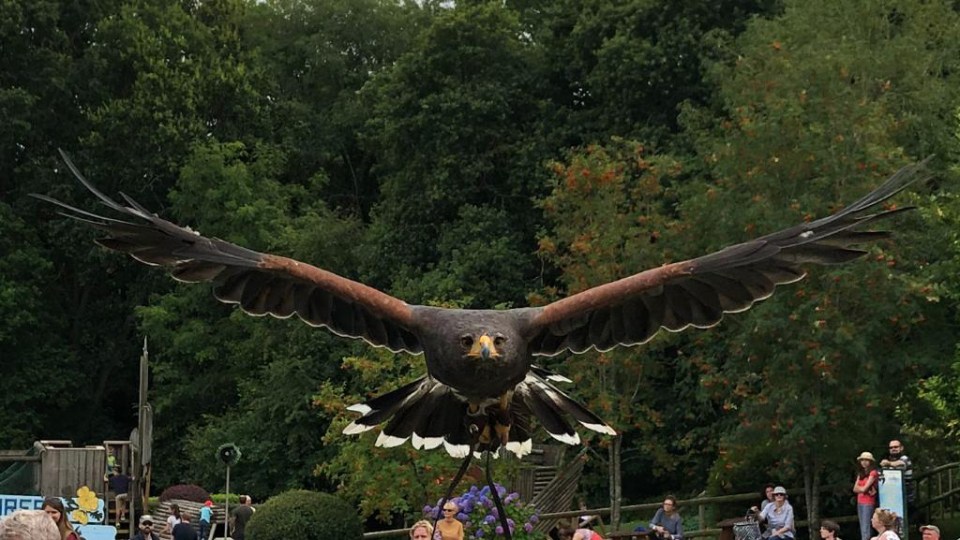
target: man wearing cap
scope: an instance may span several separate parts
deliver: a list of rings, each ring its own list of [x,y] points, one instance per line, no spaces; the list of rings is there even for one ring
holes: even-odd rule
[[[933,525],[922,525],[919,529],[922,534],[922,540],[940,540],[941,535],[940,530],[937,526]]]
[[[202,540],[207,540],[208,534],[212,520],[212,512],[213,502],[208,499],[205,502],[199,513],[199,538]]]
[[[150,515],[142,515],[139,520],[139,531],[133,538],[133,540],[159,540],[159,537],[157,533],[153,531],[154,523],[154,518]]]

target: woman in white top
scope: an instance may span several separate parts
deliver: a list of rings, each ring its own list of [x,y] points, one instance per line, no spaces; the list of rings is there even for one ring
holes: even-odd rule
[[[896,532],[895,533],[898,517],[895,512],[885,509],[878,509],[874,511],[871,521],[871,525],[879,534],[871,540],[900,540]]]
[[[179,505],[175,504],[171,504],[170,508],[171,512],[170,516],[167,518],[165,528],[163,532],[166,536],[172,534],[173,527],[182,522]]]

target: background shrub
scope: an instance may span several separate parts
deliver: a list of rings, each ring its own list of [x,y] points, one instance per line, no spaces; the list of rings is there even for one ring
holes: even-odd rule
[[[263,505],[259,506],[246,527],[246,537],[250,540],[287,540],[293,538],[300,540],[362,540],[362,525],[355,508],[336,496],[304,490],[294,490],[285,492],[271,498]]]
[[[199,503],[203,503],[211,497],[208,492],[199,486],[191,484],[182,484],[169,487],[162,492],[158,500],[162,502],[173,499],[180,499]]]
[[[233,493],[229,494],[229,495],[221,493],[214,493],[210,495],[212,501],[219,506],[222,506],[228,500],[231,507],[239,505],[239,494]]]

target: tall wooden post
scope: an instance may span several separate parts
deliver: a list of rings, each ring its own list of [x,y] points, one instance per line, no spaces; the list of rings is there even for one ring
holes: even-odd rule
[[[226,494],[225,503],[224,526],[224,538],[229,537],[228,531],[229,513],[229,506],[230,484],[230,467],[228,464],[226,467],[226,477],[225,488]]]
[[[149,495],[142,490],[150,484],[143,482],[145,468],[143,464],[145,445],[150,443],[146,440],[146,423],[145,412],[147,400],[148,382],[148,347],[146,336],[143,343],[143,351],[140,359],[139,372],[138,418],[137,439],[137,448],[131,468],[134,474],[133,488],[131,492],[129,514],[130,518],[129,533],[132,540],[138,528],[137,514],[135,504],[137,497],[134,495],[140,495],[143,502],[143,514],[146,514],[146,502]]]

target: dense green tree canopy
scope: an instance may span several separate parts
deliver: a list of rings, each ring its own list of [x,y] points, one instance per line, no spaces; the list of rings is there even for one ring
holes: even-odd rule
[[[351,417],[343,408],[421,375],[422,358],[391,355],[293,321],[255,319],[214,301],[207,286],[185,286],[93,245],[91,231],[62,219],[28,193],[44,193],[88,209],[91,201],[56,158],[63,147],[104,193],[122,191],[154,211],[215,237],[294,257],[382,288],[410,302],[462,307],[534,305],[654,266],[692,256],[834,211],[867,191],[899,166],[932,154],[936,181],[892,202],[921,208],[888,224],[899,233],[850,266],[823,270],[711,330],[659,336],[641,348],[543,361],[576,382],[569,391],[613,423],[621,438],[588,438],[595,455],[583,484],[592,504],[608,503],[608,476],[623,484],[623,499],[753,488],[758,468],[792,486],[847,481],[849,457],[894,435],[912,436],[917,453],[957,447],[957,267],[957,111],[960,104],[960,16],[954,2],[939,1],[821,0],[411,2],[390,0],[8,1],[0,6],[0,359],[0,447],[24,448],[37,438],[69,438],[80,444],[127,437],[135,422],[137,357],[147,336],[152,364],[150,399],[155,407],[154,484],[199,483],[214,493],[222,489],[221,468],[211,457],[219,444],[237,442],[245,457],[234,470],[235,488],[262,498],[290,489],[337,490],[366,516],[397,523],[436,500],[458,463],[438,453],[373,448],[374,434],[348,439],[339,433]]]

